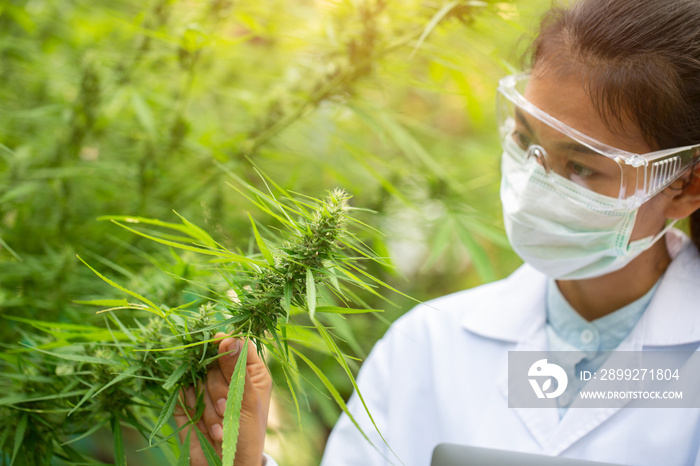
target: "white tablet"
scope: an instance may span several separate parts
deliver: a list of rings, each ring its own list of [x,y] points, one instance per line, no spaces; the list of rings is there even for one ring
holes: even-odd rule
[[[433,452],[431,466],[621,466],[608,463],[604,463],[560,457],[556,457],[534,454],[491,449],[444,443],[438,445]]]

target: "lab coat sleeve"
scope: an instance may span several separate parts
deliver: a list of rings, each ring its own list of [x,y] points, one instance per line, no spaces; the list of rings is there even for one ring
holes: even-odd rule
[[[364,363],[357,378],[358,386],[361,394],[374,422],[374,425],[357,393],[353,393],[348,403],[348,408],[351,414],[371,443],[361,433],[347,414],[342,413],[328,440],[321,465],[326,466],[358,465],[369,466],[399,463],[391,460],[393,455],[378,432],[378,429],[387,440],[388,412],[388,402],[391,373],[391,364],[390,338],[386,336],[377,343]]]
[[[263,466],[278,466],[278,465],[274,459],[275,458],[273,458],[265,453],[263,453],[263,455],[264,461]]]

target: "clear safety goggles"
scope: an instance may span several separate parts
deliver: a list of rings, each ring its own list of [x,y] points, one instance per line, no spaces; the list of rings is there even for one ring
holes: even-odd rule
[[[530,74],[510,75],[500,80],[497,97],[497,117],[504,149],[514,141],[524,155],[523,164],[535,162],[541,164],[556,189],[566,189],[567,183],[562,181],[562,177],[595,193],[610,198],[609,210],[633,210],[675,181],[695,163],[700,153],[700,144],[696,145],[661,150],[643,154],[636,154],[609,146],[590,137],[565,124],[538,108],[523,97]]]

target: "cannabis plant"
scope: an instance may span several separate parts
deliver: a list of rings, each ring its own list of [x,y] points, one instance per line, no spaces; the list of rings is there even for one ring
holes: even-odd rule
[[[214,450],[197,429],[190,429],[183,448],[177,452],[175,439],[179,430],[197,422],[203,411],[202,394],[189,424],[175,430],[170,420],[178,404],[182,404],[181,389],[204,382],[208,366],[218,358],[216,333],[220,331],[246,340],[231,381],[224,421],[223,464],[232,465],[238,432],[248,342],[252,340],[263,357],[276,359],[281,364],[283,379],[276,382],[287,386],[299,412],[300,364],[308,366],[342,410],[352,418],[339,392],[304,350],[323,350],[332,355],[357,390],[347,355],[341,350],[330,326],[324,324],[322,315],[376,312],[366,308],[356,292],[362,290],[376,294],[375,286],[387,286],[364,270],[364,261],[380,261],[351,231],[354,227],[368,228],[350,214],[357,209],[350,206],[348,193],[334,189],[323,201],[302,196],[294,196],[278,187],[264,192],[249,185],[241,193],[276,222],[276,227],[262,228],[250,217],[256,252],[248,253],[227,248],[205,231],[180,216],[180,223],[125,216],[102,217],[140,236],[168,246],[173,252],[208,257],[199,267],[216,270],[219,280],[189,282],[199,292],[197,299],[174,307],[155,303],[146,296],[116,283],[84,260],[86,266],[126,297],[87,300],[80,303],[99,307],[106,320],[104,326],[44,322],[16,317],[9,317],[42,332],[24,332],[23,345],[3,354],[4,395],[0,400],[0,463],[12,465],[49,465],[54,456],[75,464],[89,462],[89,456],[73,445],[105,426],[112,430],[116,465],[126,464],[123,429],[128,426],[141,434],[151,447],[161,448],[174,464],[188,464],[190,434],[198,435],[210,464],[222,464]]]

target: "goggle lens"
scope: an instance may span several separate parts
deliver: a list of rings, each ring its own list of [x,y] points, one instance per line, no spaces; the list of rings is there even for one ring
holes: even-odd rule
[[[508,138],[525,154],[526,162],[536,162],[542,165],[550,177],[560,177],[601,195],[616,198],[624,195],[625,167],[622,162],[603,155],[562,133],[555,128],[543,122],[503,97],[500,101],[502,108],[499,109],[501,136],[504,140]],[[636,169],[631,169],[628,178],[636,173]]]

